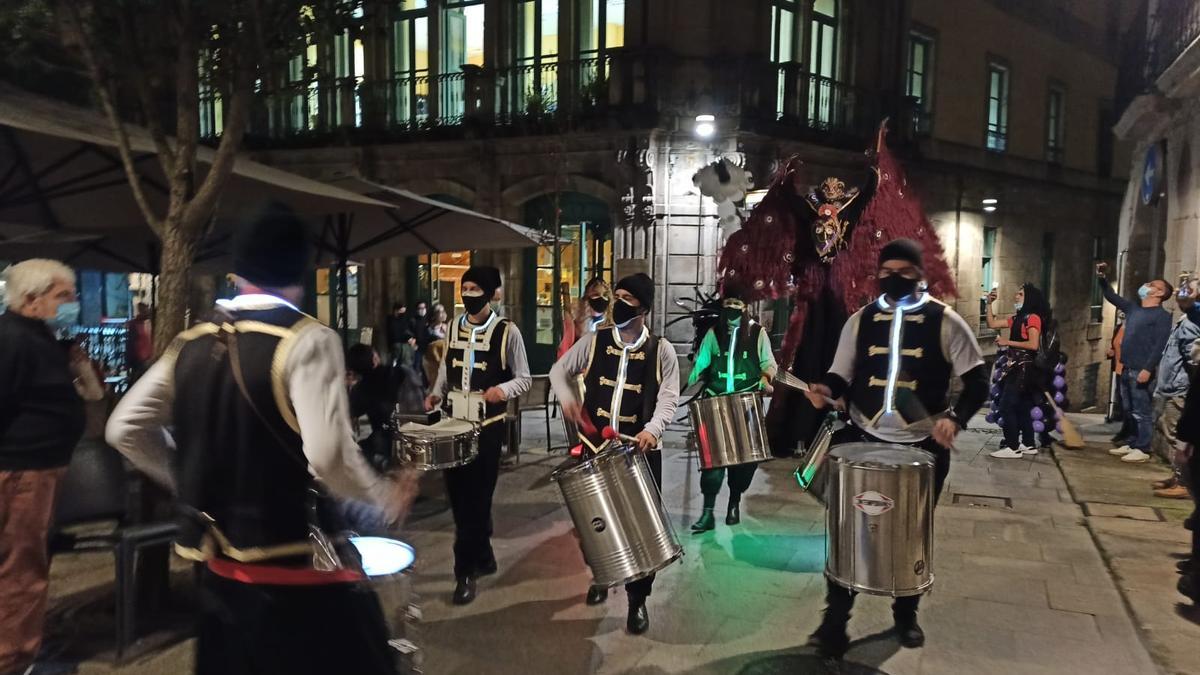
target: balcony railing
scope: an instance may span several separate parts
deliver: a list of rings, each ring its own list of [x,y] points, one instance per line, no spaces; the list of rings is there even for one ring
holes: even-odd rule
[[[773,122],[830,137],[857,140],[871,137],[884,117],[891,117],[896,129],[906,136],[923,130],[922,120],[918,118],[916,100],[910,97],[888,96],[877,90],[853,85],[834,79],[804,71],[797,63],[774,64],[774,93]]]
[[[1150,54],[1150,76],[1155,79],[1160,75],[1194,42],[1200,37],[1200,0],[1160,0],[1151,21],[1150,32],[1151,47]]]

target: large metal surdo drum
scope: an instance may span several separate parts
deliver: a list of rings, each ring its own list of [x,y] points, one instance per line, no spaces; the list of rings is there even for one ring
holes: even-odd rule
[[[389,638],[388,643],[395,657],[398,674],[407,675],[421,672],[422,653],[416,644],[415,625],[422,618],[412,588],[411,573],[415,558],[415,551],[411,546],[401,541],[385,537],[367,536],[355,536],[348,540],[357,549],[362,565],[362,570],[378,599],[386,620]]]
[[[845,588],[876,595],[905,596],[921,594],[932,585],[934,482],[934,458],[929,453],[905,446],[880,443],[854,443],[835,446],[830,453],[826,491],[827,501],[827,577]]]
[[[765,433],[763,400],[761,392],[746,392],[698,399],[690,403],[689,407],[695,443],[702,469],[710,469],[769,460],[773,458]]]
[[[611,445],[600,453],[573,466],[555,471],[552,478],[559,486],[578,535],[584,559],[592,571],[595,585],[609,587],[627,583],[649,576],[680,558],[683,553],[646,459],[630,445]]]

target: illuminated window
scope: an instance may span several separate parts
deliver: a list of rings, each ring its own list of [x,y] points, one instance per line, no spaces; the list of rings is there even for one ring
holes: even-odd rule
[[[559,0],[518,0],[516,7],[516,87],[514,94],[514,112],[537,115],[554,112],[557,108],[557,80]]]
[[[1091,288],[1090,307],[1090,323],[1101,323],[1103,319],[1103,294],[1098,283],[1090,283]],[[1104,237],[1095,235],[1092,239],[1092,261],[1098,261],[1104,260]]]
[[[426,0],[405,0],[400,3],[392,25],[392,60],[393,78],[391,86],[391,103],[389,107],[393,122],[409,124],[427,119],[429,112],[429,21]]]
[[[995,248],[997,236],[997,227],[983,227],[983,233],[981,267],[980,323],[981,332],[988,330],[987,321],[987,296],[995,286]]]
[[[808,106],[810,126],[821,127],[829,125],[835,117],[835,111],[840,92],[835,81],[837,76],[838,0],[817,0],[814,5],[810,28],[810,71],[813,77],[809,87],[809,97]]]
[[[988,88],[987,111],[986,144],[987,149],[997,152],[1005,152],[1007,145],[1007,137],[1010,75],[1008,67],[997,62],[989,62],[988,67]]]
[[[442,15],[442,31],[439,87],[440,117],[459,121],[465,113],[465,93],[462,66],[466,65],[483,66],[485,61],[485,13],[484,0],[448,0]]]
[[[341,299],[339,293],[339,274],[336,267],[318,269],[315,274],[316,308],[316,316],[322,323],[333,328],[343,328],[343,322],[340,315]],[[347,265],[347,315],[344,322],[345,327],[350,330],[360,329],[358,307],[360,265]]]
[[[796,5],[795,0],[774,0],[771,17],[772,22],[771,33],[771,61],[777,64],[794,62],[796,54],[796,42],[795,38],[796,24]],[[776,96],[777,106],[777,116],[782,116],[784,109],[785,83],[787,75],[783,70],[778,70],[776,77],[777,92]]]
[[[443,305],[451,318],[465,310],[461,302],[461,277],[471,265],[471,253],[467,251],[458,251],[419,256],[418,282],[421,287],[430,289],[432,301]]]
[[[607,51],[624,46],[625,40],[625,18],[626,0],[578,0],[579,34],[579,56],[581,72],[581,80],[584,86],[605,80],[607,68]]]
[[[923,33],[914,31],[909,34],[909,50],[906,77],[906,95],[915,100],[915,130],[919,133],[928,134],[932,126],[932,103],[934,51],[934,39]]]

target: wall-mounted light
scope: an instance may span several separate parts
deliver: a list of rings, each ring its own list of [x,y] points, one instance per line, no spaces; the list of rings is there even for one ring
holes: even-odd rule
[[[710,138],[715,132],[715,116],[710,114],[702,114],[695,117],[695,125],[694,130],[696,135],[701,138]]]
[[[998,204],[998,199],[994,198],[984,198],[981,203],[986,206],[993,206]]]
[[[984,206],[982,210],[985,212],[989,213],[997,211],[997,207],[993,205],[987,205],[989,206]]]

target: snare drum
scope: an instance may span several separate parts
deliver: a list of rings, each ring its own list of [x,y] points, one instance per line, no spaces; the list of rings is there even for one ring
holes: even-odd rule
[[[398,463],[426,471],[446,469],[466,465],[475,459],[478,453],[479,424],[455,419],[445,419],[433,425],[424,425],[411,422],[398,427],[393,440],[393,449]]]
[[[389,646],[395,651],[399,674],[421,673],[421,654],[415,643],[414,624],[420,620],[421,613],[415,601],[410,575],[415,559],[415,550],[409,545],[398,540],[382,537],[359,536],[348,539],[357,550],[362,563],[362,570],[379,601],[388,626]]]

